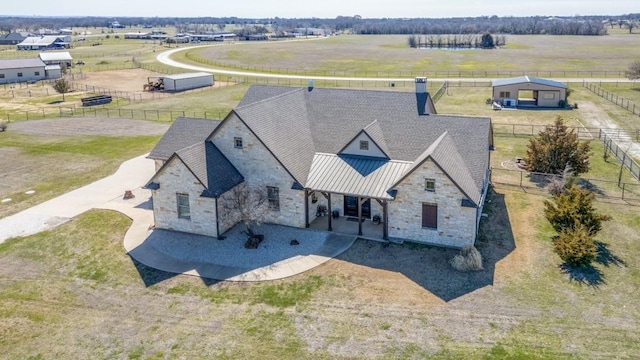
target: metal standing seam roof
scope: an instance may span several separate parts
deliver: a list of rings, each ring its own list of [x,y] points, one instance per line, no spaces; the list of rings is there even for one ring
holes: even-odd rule
[[[519,77],[493,80],[492,85],[493,87],[509,85],[513,85],[525,83],[531,83],[548,86],[562,88],[568,88],[565,84],[556,81],[526,76]]]
[[[47,46],[52,44],[58,41],[59,41],[63,43],[65,42],[60,40],[60,36],[37,36],[33,37],[28,37],[18,45],[28,45]]]
[[[31,58],[29,59],[18,59],[0,60],[0,70],[5,69],[11,69],[30,68],[34,68],[38,67],[43,68],[45,67],[45,63],[38,58]]]
[[[170,75],[165,75],[161,76],[162,78],[174,80],[189,79],[193,78],[206,77],[213,77],[213,74],[204,72],[196,72],[194,73],[185,73]]]
[[[221,120],[198,119],[181,117],[175,120],[174,122],[147,157],[151,159],[166,161],[177,151],[194,144],[205,141],[209,136],[217,127],[221,122]]]
[[[391,200],[395,199],[388,192],[393,184],[401,178],[411,166],[411,162],[389,160],[385,159],[319,153],[314,156],[307,182],[307,187],[315,190],[348,195],[356,195]]]
[[[73,58],[69,52],[44,52],[39,54],[40,59],[43,61],[68,61],[73,60]]]

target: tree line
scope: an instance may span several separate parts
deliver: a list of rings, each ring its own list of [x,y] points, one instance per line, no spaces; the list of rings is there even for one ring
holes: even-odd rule
[[[629,14],[616,17],[594,16],[550,17],[535,16],[527,17],[504,17],[492,16],[449,18],[412,18],[408,19],[388,18],[363,18],[359,16],[341,16],[331,19],[309,18],[261,18],[257,19],[230,17],[129,17],[117,18],[118,22],[125,27],[133,27],[144,25],[159,27],[174,26],[179,29],[194,28],[213,30],[223,30],[226,24],[239,25],[239,27],[260,25],[272,31],[291,31],[297,28],[320,28],[330,32],[348,32],[356,34],[441,34],[482,34],[487,32],[501,34],[602,35],[607,33],[606,28],[615,24],[622,26],[636,26],[640,14]],[[48,28],[52,29],[82,27],[105,28],[116,19],[109,17],[28,17],[6,16],[0,18],[0,32],[9,32],[19,30],[34,31],[41,28]]]

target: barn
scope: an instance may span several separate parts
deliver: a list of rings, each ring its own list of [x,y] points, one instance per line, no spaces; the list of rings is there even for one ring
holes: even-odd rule
[[[72,65],[73,58],[69,52],[45,52],[39,54],[39,58],[47,65],[58,65],[62,66],[62,64],[66,65],[69,69]]]
[[[20,59],[0,60],[0,84],[36,81],[46,79],[45,63],[38,58],[34,58],[30,59]]]
[[[212,74],[201,72],[197,72],[195,73],[186,73],[162,76],[165,91],[183,91],[198,88],[212,86],[214,85],[214,77]]]
[[[493,95],[492,100],[505,107],[532,107],[555,108],[561,107],[561,103],[566,103],[567,97],[567,86],[561,82],[526,76],[520,77],[494,80],[492,83]]]

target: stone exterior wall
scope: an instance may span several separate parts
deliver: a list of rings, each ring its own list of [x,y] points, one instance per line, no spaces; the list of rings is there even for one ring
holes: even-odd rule
[[[263,187],[270,186],[279,187],[280,209],[269,213],[264,222],[305,228],[304,191],[290,189],[295,181],[291,176],[266,148],[235,115],[231,113],[230,118],[218,127],[210,140],[218,147],[245,178],[247,185],[251,187],[256,186]],[[242,149],[235,148],[234,137],[242,138]]]
[[[389,237],[403,239],[412,241],[459,248],[474,244],[476,236],[476,208],[462,207],[461,202],[465,196],[452,181],[432,161],[428,160],[397,186],[398,193],[395,201],[389,202]],[[422,203],[437,204],[437,229],[422,228]],[[432,192],[425,190],[425,182],[427,178],[436,180],[436,191]]]
[[[154,159],[155,169],[156,172],[164,165],[165,161],[156,159]]]
[[[216,220],[215,199],[200,196],[204,188],[190,171],[178,158],[174,158],[156,178],[156,182],[160,184],[160,188],[152,192],[155,222],[155,226],[158,228],[217,237],[216,226]],[[190,219],[179,218],[177,208],[177,193],[189,194]]]

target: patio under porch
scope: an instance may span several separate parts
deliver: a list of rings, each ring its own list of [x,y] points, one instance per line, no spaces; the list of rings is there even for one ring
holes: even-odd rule
[[[338,234],[359,236],[360,238],[372,240],[384,241],[383,223],[376,223],[370,219],[363,219],[361,226],[362,235],[358,235],[359,231],[359,226],[357,217],[343,216],[336,218],[331,218],[331,231]],[[329,226],[329,219],[331,215],[316,217],[310,224],[309,228],[317,230],[327,231]]]

